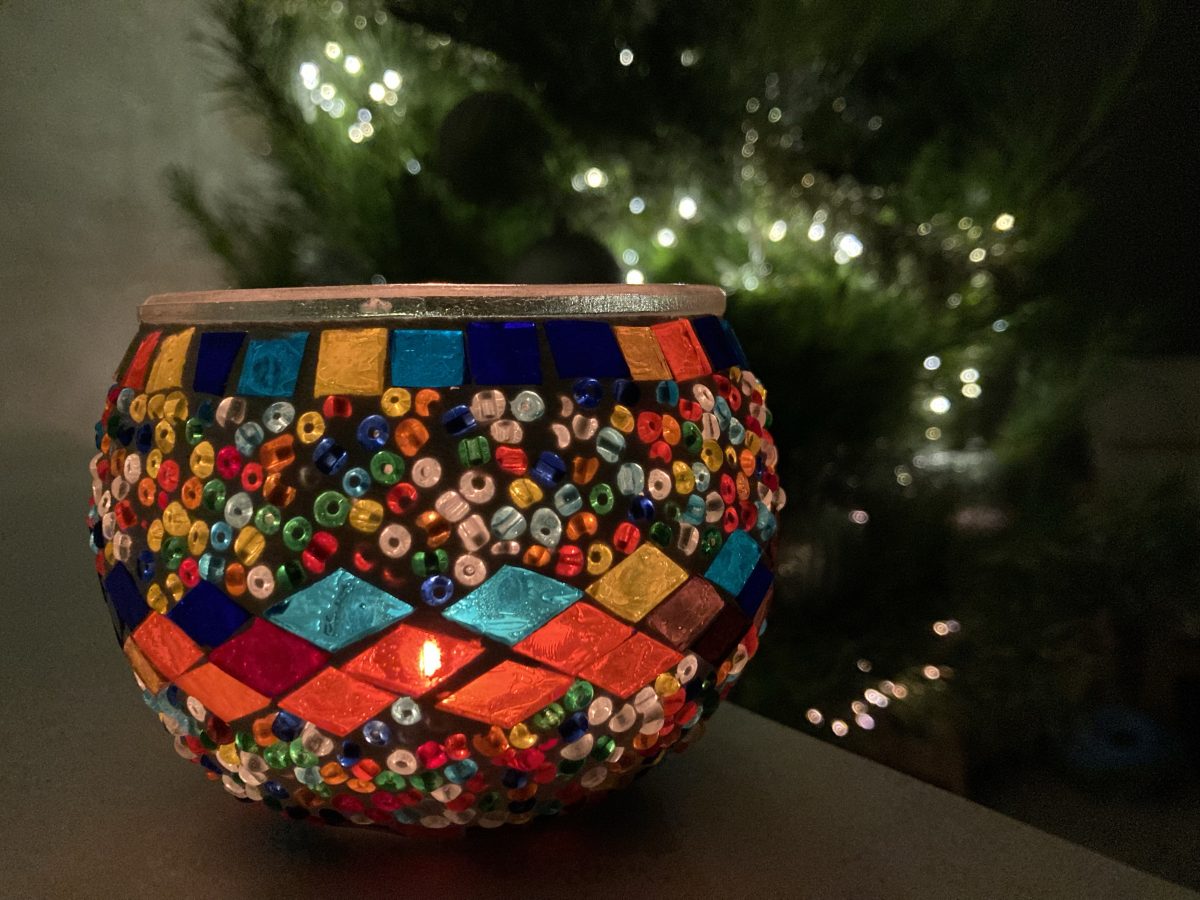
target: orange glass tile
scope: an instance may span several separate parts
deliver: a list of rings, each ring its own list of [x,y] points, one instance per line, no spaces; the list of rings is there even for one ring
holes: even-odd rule
[[[395,694],[385,692],[330,666],[278,703],[280,708],[293,713],[321,728],[342,737],[395,700]]]
[[[506,660],[440,702],[438,708],[485,723],[510,728],[561,696],[572,683],[572,678],[545,669],[524,665],[511,660]]]
[[[334,394],[364,395],[379,394],[383,391],[388,334],[385,328],[365,328],[361,329],[330,329],[322,331],[314,387],[314,396]]]
[[[682,654],[642,633],[635,633],[631,638],[580,672],[579,676],[622,698],[627,697],[656,678],[660,674],[676,666]]]
[[[483,642],[463,631],[460,636],[446,631],[436,631],[408,624],[401,624],[370,647],[352,659],[343,667],[343,671],[381,687],[418,698],[456,672],[484,651]]]
[[[655,336],[648,327],[632,326],[614,326],[613,330],[630,371],[632,379],[636,381],[670,379],[671,374]]]
[[[162,677],[145,656],[130,636],[124,641],[123,649],[132,669],[150,692],[156,694],[168,684],[167,680]]]
[[[160,673],[167,678],[174,679],[200,660],[203,655],[201,648],[177,625],[161,613],[151,612],[132,634],[133,639],[139,649]]]
[[[684,318],[672,321],[655,324],[651,328],[676,380],[682,381],[709,374],[712,369],[706,354],[689,321]]]
[[[176,684],[183,690],[200,701],[209,711],[227,723],[260,710],[269,703],[269,698],[255,691],[210,663],[206,663],[176,679]]]
[[[514,646],[515,650],[538,661],[572,675],[576,674],[594,660],[611,651],[633,633],[633,629],[587,603],[576,603]]]
[[[121,382],[123,387],[129,387],[139,391],[143,389],[153,353],[161,336],[161,331],[152,331],[144,337],[138,347],[127,369]]]
[[[145,390],[150,393],[181,386],[183,370],[195,328],[189,328],[183,331],[173,334],[161,340],[153,366],[151,367]]]

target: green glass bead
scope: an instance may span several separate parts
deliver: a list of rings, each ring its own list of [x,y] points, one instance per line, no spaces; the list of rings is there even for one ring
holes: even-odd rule
[[[326,527],[337,527],[342,525],[346,522],[351,506],[349,498],[336,491],[325,491],[317,496],[313,504],[314,517],[318,525]]]
[[[594,688],[589,682],[582,680],[576,680],[562,697],[562,706],[569,711],[577,711],[586,707],[594,697]]]
[[[240,751],[251,752],[256,752],[258,746],[251,732],[240,731],[235,734],[235,744]]]
[[[276,582],[278,587],[289,590],[295,590],[306,581],[305,570],[299,562],[293,560],[278,566],[276,573]]]
[[[256,511],[253,522],[256,528],[265,535],[273,535],[280,530],[282,523],[282,514],[276,506],[267,503]]]
[[[652,541],[665,548],[671,544],[672,536],[671,528],[664,522],[655,522],[649,530],[649,536]]]
[[[614,495],[610,486],[605,483],[599,483],[593,487],[589,494],[589,501],[592,508],[597,514],[606,514],[612,511],[615,501]]]
[[[202,732],[197,736],[203,746],[210,750],[215,750],[218,746],[217,742],[206,732]]]
[[[288,743],[281,741],[277,741],[264,749],[263,756],[265,760],[272,769],[280,770],[288,768],[291,765],[290,748]]]
[[[314,793],[324,798],[328,798],[331,797],[333,792],[331,786],[325,783],[323,783],[312,786],[311,789]]]
[[[184,431],[185,439],[189,445],[193,446],[199,443],[203,438],[206,425],[200,418],[193,416],[186,421]]]
[[[295,516],[284,525],[283,532],[284,545],[289,549],[297,552],[302,551],[307,547],[312,537],[313,531],[311,523],[305,518],[301,516]]]
[[[480,812],[487,812],[492,811],[500,807],[503,802],[502,796],[497,791],[491,791],[479,797],[477,802]]]
[[[461,463],[468,467],[480,465],[489,462],[491,458],[490,445],[487,438],[481,435],[463,439],[459,442],[458,453]]]
[[[557,703],[552,703],[531,717],[530,723],[537,732],[548,732],[557,728],[562,722],[565,714],[562,706]]]
[[[608,735],[602,735],[596,738],[591,753],[591,757],[596,760],[601,761],[607,759],[614,749],[616,745],[615,739]]]
[[[319,759],[317,755],[306,749],[303,745],[299,737],[289,743],[289,755],[294,765],[303,768],[314,766],[318,763]]]
[[[222,512],[226,501],[226,488],[224,483],[219,479],[214,478],[205,483],[202,492],[202,507],[211,512]]]
[[[176,571],[187,554],[186,538],[177,536],[173,536],[165,539],[162,544],[160,551],[160,556],[165,566],[168,571]]]
[[[720,547],[723,542],[723,538],[720,530],[714,527],[709,527],[703,533],[700,542],[700,549],[703,554],[707,556],[712,556]]]
[[[668,522],[674,522],[679,520],[681,513],[681,509],[678,503],[674,501],[667,501],[663,506],[662,510],[664,519]]]
[[[406,781],[403,776],[395,772],[388,770],[382,770],[377,774],[373,780],[374,784],[381,789],[393,792],[397,792],[404,789],[406,785]]]
[[[369,464],[369,469],[372,479],[379,484],[388,485],[395,485],[403,476],[406,469],[404,459],[400,455],[388,450],[380,450],[373,455]]]
[[[429,793],[436,790],[444,784],[445,780],[443,776],[436,772],[424,772],[411,775],[408,780],[411,787],[423,793]]]
[[[439,549],[434,551],[425,551],[414,554],[411,564],[414,574],[423,578],[438,574],[443,574],[448,570],[449,564],[448,554],[443,550]]]
[[[701,431],[694,422],[689,421],[685,421],[682,426],[682,442],[687,450],[694,454],[698,453],[703,445],[704,439]]]
[[[558,766],[558,771],[559,775],[568,777],[573,775],[580,771],[585,764],[585,760],[576,760],[560,759]]]
[[[109,437],[116,438],[121,430],[122,424],[121,416],[114,414],[111,414],[106,425],[106,432]]]

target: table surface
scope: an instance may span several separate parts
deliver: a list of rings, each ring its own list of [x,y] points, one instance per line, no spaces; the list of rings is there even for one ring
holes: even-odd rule
[[[435,897],[881,897],[1196,897],[1188,892],[727,703],[714,717],[703,740],[605,802],[579,813],[526,826],[476,832],[457,840],[410,840],[390,834],[293,824],[259,806],[239,804],[173,753],[169,737],[142,703],[109,624],[85,545],[86,445],[46,452],[55,442],[36,442],[13,440],[0,457],[5,501],[24,518],[19,530],[10,511],[0,528],[6,572],[4,637],[12,643],[0,655],[0,793],[5,799],[0,835],[1,896],[25,897],[109,895],[122,898],[207,895],[217,897],[380,896],[416,891]],[[21,479],[36,464],[40,477]]]

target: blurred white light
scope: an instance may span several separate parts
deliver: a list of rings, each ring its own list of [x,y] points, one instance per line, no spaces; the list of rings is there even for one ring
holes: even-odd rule
[[[970,383],[962,385],[961,392],[965,397],[971,399],[976,399],[982,394],[981,386],[975,383]]]
[[[299,68],[299,73],[301,81],[304,87],[309,90],[315,89],[319,82],[319,68],[314,62],[303,62]]]
[[[414,158],[407,161],[405,165],[407,171],[412,175],[417,175],[422,171],[422,167],[419,161]]]
[[[848,733],[849,729],[847,725],[843,720],[835,719],[831,724],[831,731],[838,737],[843,737]]]
[[[925,358],[923,362],[923,367],[929,371],[936,371],[941,365],[941,360],[939,356],[935,355],[930,355]]]
[[[985,249],[977,247],[972,250],[969,254],[970,261],[977,263],[982,262],[986,257],[987,253]]]
[[[1010,324],[1004,319],[999,319],[993,322],[992,327],[994,332],[1001,333],[1007,330]]]
[[[809,723],[815,726],[820,726],[824,720],[822,713],[817,708],[811,708],[806,711],[805,716]]]
[[[351,141],[355,143],[360,143],[365,138],[359,125],[356,124],[349,127],[348,134]]]
[[[684,49],[680,55],[680,62],[683,67],[689,67],[695,64],[698,58],[698,54],[693,49]]]
[[[937,395],[928,400],[928,407],[931,412],[939,415],[947,413],[951,407],[951,403],[949,399],[942,395]]]
[[[360,108],[357,113],[356,117],[360,123],[369,123],[372,119],[372,114],[367,108]]]
[[[992,226],[999,231],[1009,231],[1015,226],[1015,217],[1009,213],[1001,213],[996,219]]]
[[[399,89],[402,83],[402,78],[398,72],[389,68],[384,72],[382,77],[383,83],[387,88],[394,91]]]
[[[336,42],[326,42],[324,50],[326,57],[332,60],[338,59],[342,53],[342,47]]]
[[[627,67],[633,63],[634,59],[634,54],[632,50],[625,48],[620,51],[618,58],[621,65]]]
[[[675,245],[676,241],[676,234],[672,229],[664,227],[658,230],[655,236],[656,243],[665,248],[669,248]]]
[[[384,85],[378,82],[373,82],[369,85],[368,92],[370,99],[376,102],[383,101],[387,93]]]
[[[814,222],[810,226],[807,232],[807,236],[810,241],[819,241],[825,236],[825,226],[820,222]]]
[[[596,167],[590,167],[584,174],[584,178],[586,185],[590,188],[596,189],[602,187],[607,184],[608,179],[606,174],[600,169]]]
[[[787,223],[781,219],[775,221],[771,226],[768,232],[768,239],[773,242],[779,242],[787,235]]]
[[[629,202],[628,207],[631,213],[638,215],[642,213],[645,209],[645,202],[640,196],[633,196]]]
[[[859,525],[866,525],[869,521],[869,515],[865,510],[859,509],[854,509],[849,514],[849,518],[852,523]]]
[[[625,276],[625,282],[628,284],[643,284],[645,281],[644,273],[635,268],[628,270]]]
[[[347,73],[354,75],[361,73],[363,66],[361,59],[353,55],[347,55],[344,62],[344,67]]]
[[[961,371],[959,377],[961,382],[966,383],[972,383],[978,381],[980,374],[976,368],[966,368]]]
[[[836,237],[834,243],[837,249],[841,251],[847,257],[851,259],[856,258],[862,254],[864,248],[860,239],[855,235],[851,233],[842,233]]]
[[[941,429],[935,426],[932,426],[926,429],[925,434],[926,439],[933,441],[939,440],[942,434]]]
[[[627,247],[622,253],[622,261],[627,265],[636,265],[639,260],[639,255],[636,250]]]
[[[692,219],[696,214],[698,209],[698,205],[695,199],[689,196],[684,196],[679,201],[677,205],[677,210],[680,217],[686,220]]]

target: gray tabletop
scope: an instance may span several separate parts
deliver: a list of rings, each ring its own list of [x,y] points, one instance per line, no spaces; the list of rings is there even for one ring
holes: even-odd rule
[[[0,532],[6,569],[0,703],[0,789],[5,800],[0,837],[0,895],[16,897],[311,896],[552,897],[1159,897],[1195,895],[728,704],[697,745],[597,807],[556,820],[471,834],[465,839],[412,841],[393,835],[293,824],[258,806],[240,805],[172,752],[170,739],[142,703],[112,633],[85,547],[88,447],[47,437],[8,441],[0,456],[7,510]]]

